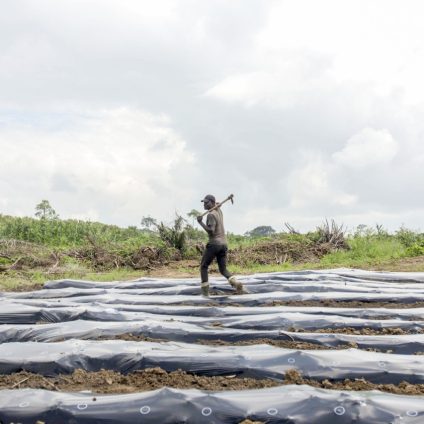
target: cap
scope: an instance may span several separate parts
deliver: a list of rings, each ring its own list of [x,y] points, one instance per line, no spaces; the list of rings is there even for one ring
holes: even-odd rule
[[[215,203],[216,201],[215,196],[214,196],[210,194],[209,194],[205,196],[203,200],[200,201],[202,202],[211,201]]]

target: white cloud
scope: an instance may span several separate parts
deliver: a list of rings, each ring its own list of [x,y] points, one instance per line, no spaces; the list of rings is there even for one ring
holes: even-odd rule
[[[33,214],[34,204],[47,197],[62,216],[87,217],[125,225],[138,223],[142,214],[167,219],[176,209],[182,213],[200,206],[198,199],[209,191],[221,198],[234,191],[236,203],[226,216],[227,230],[242,232],[262,224],[280,225],[284,220],[303,223],[319,223],[324,216],[364,220],[379,217],[390,224],[410,220],[412,226],[420,226],[424,152],[424,71],[424,31],[422,21],[423,1],[378,0],[309,0],[289,1],[235,0],[197,1],[159,0],[152,2],[105,0],[58,2],[54,0],[18,0],[4,3],[0,20],[0,212]]]
[[[336,164],[353,168],[371,166],[390,163],[395,157],[399,149],[398,143],[393,138],[389,131],[385,130],[379,130],[371,128],[365,128],[350,138],[342,150],[333,154],[332,157]]]
[[[349,1],[327,0],[316,2],[308,0],[280,1],[270,3],[267,24],[255,34],[250,56],[250,67],[244,66],[245,71],[227,76],[206,91],[207,95],[230,102],[240,102],[248,106],[263,102],[272,107],[290,105],[317,90],[322,92],[337,89],[337,85],[367,85],[369,92],[375,95],[389,95],[395,92],[400,93],[407,104],[422,104],[424,97],[424,84],[421,79],[424,72],[424,41],[421,18],[424,11],[424,4],[418,0],[411,0],[406,8],[399,0],[376,1],[364,0]]]
[[[81,117],[68,128],[53,132],[32,127],[0,130],[0,148],[2,152],[2,166],[0,170],[3,200],[7,200],[7,212],[14,213],[21,210],[31,213],[30,207],[43,198],[49,199],[63,217],[87,217],[122,224],[137,224],[142,215],[152,214],[159,217],[170,216],[169,212],[164,215],[164,208],[187,202],[191,194],[188,183],[195,174],[194,157],[187,149],[184,141],[172,128],[168,119],[162,116],[157,117],[142,111],[123,108],[115,110],[93,112]],[[16,193],[25,193],[24,199]]]
[[[337,170],[334,163],[325,159],[319,152],[313,152],[309,151],[304,153],[300,159],[300,164],[292,171],[287,180],[287,184],[290,197],[290,206],[295,210],[308,210],[308,214],[317,212],[323,209],[323,205],[341,207],[354,205],[357,200],[355,195],[341,191],[334,182],[334,178],[336,174]]]

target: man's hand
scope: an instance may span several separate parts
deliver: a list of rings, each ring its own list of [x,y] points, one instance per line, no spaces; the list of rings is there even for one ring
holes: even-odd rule
[[[203,218],[202,216],[197,216],[197,219],[198,223],[201,223]]]

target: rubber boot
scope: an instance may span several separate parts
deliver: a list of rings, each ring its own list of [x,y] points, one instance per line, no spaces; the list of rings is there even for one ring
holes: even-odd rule
[[[209,283],[207,282],[202,282],[201,285],[201,295],[205,297],[209,297]]]
[[[232,287],[236,290],[236,294],[240,295],[246,293],[241,282],[237,281],[237,280],[235,276],[231,276],[228,280],[228,281]]]

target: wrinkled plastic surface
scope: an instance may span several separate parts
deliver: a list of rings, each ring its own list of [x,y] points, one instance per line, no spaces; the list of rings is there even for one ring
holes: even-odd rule
[[[71,372],[77,367],[92,371],[104,368],[125,372],[159,366],[169,371],[180,369],[203,375],[236,375],[248,377],[281,379],[288,368],[296,368],[306,377],[321,379],[365,378],[376,383],[398,383],[403,380],[423,384],[424,356],[410,354],[424,352],[424,334],[388,335],[359,335],[330,333],[335,328],[401,329],[409,333],[422,332],[424,308],[373,308],[373,302],[409,303],[424,302],[424,273],[382,273],[342,269],[338,270],[259,274],[241,278],[250,295],[235,296],[231,287],[222,279],[211,281],[211,289],[219,295],[209,299],[200,297],[199,283],[196,279],[172,280],[144,279],[128,282],[101,283],[67,280],[46,283],[44,290],[26,293],[0,293],[0,359],[0,372],[9,373],[23,369],[47,375]],[[238,423],[246,418],[271,423],[387,423],[391,422],[424,423],[423,396],[399,396],[374,392],[345,392],[321,390],[306,386],[281,386],[276,388],[251,391],[216,393],[166,389],[128,395],[101,396],[90,394],[57,393],[40,390],[0,390],[0,422],[31,424],[38,420],[48,423],[173,423],[177,422],[206,423]],[[325,346],[337,346],[355,343],[361,349],[379,349],[393,353],[368,352],[355,349],[332,351],[282,349],[266,345],[242,346],[207,346],[195,344],[198,339],[234,341],[263,339],[262,338],[311,342]],[[339,300],[368,302],[369,308],[345,308],[268,306],[276,301]],[[76,340],[115,336],[127,333],[168,340],[169,343]],[[327,329],[328,333],[292,332],[291,328],[307,330]]]
[[[293,386],[289,385],[270,389],[218,392],[204,392],[196,390],[177,390],[166,388],[150,392],[122,395],[95,396],[88,394],[75,394],[51,392],[40,390],[6,390],[0,392],[0,419],[5,423],[35,424],[36,419],[47,423],[74,424],[97,424],[110,423],[132,424],[136,423],[155,424],[193,423],[198,424],[232,424],[239,423],[247,418],[267,423],[308,424],[344,424],[397,423],[420,424],[424,421],[424,405],[422,397],[393,395],[376,392],[353,392],[318,389],[307,386]]]
[[[424,384],[424,356],[418,355],[414,357],[373,352],[360,351],[356,349],[342,350],[297,350],[277,348],[266,344],[247,346],[209,346],[171,342],[167,343],[112,341],[91,341],[72,340],[50,344],[44,343],[7,343],[0,346],[0,372],[6,374],[24,370],[52,376],[62,373],[70,373],[79,368],[89,371],[98,371],[103,368],[125,373],[158,366],[167,371],[182,370],[200,375],[237,375],[241,377],[283,379],[285,372],[289,369],[297,369],[306,377],[320,379],[330,378],[336,380],[360,378],[364,377],[374,383],[390,383],[397,384],[404,380],[414,384]]]

